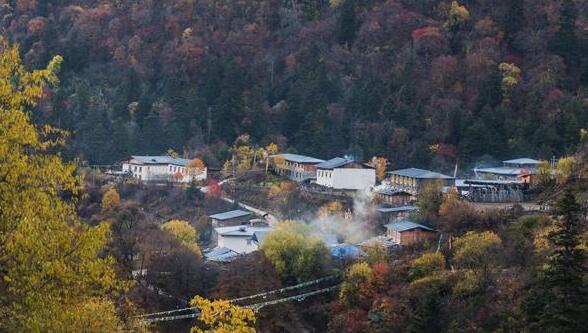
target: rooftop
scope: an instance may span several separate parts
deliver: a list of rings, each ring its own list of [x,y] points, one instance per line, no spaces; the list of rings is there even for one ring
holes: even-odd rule
[[[516,158],[518,159],[514,159],[503,161],[504,164],[510,164],[529,165],[536,165],[540,163],[541,163],[541,161],[529,158]]]
[[[186,166],[190,160],[183,158],[174,157],[168,156],[142,156],[132,155],[131,158],[138,161],[143,164],[170,164],[182,166]]]
[[[414,211],[418,210],[418,208],[414,206],[408,205],[404,206],[397,207],[383,208],[378,208],[377,211],[381,213],[386,213],[405,212]]]
[[[408,220],[398,220],[400,221],[393,222],[385,225],[386,228],[400,232],[409,231],[409,230],[418,229],[423,229],[429,231],[433,231],[435,230],[431,228]]]
[[[405,169],[397,170],[388,172],[388,174],[421,179],[453,179],[453,177],[439,173],[433,171],[415,168],[409,168]]]
[[[233,211],[229,211],[212,215],[209,216],[210,218],[223,221],[224,220],[247,216],[252,214],[253,213],[247,211],[241,210],[231,210]]]
[[[256,232],[259,236],[262,233],[267,233],[273,229],[269,227],[256,227],[245,225],[236,226],[222,227],[214,228],[217,234],[227,237],[253,237]]]
[[[209,251],[204,253],[204,256],[207,260],[219,262],[229,262],[233,260],[240,255],[236,252],[228,248],[224,247],[217,247]]]
[[[142,156],[132,155],[131,158],[138,161],[143,164],[171,164],[181,166],[185,166],[189,163],[190,159],[177,158],[169,156]]]
[[[335,158],[329,160],[321,163],[317,165],[317,168],[324,169],[332,169],[340,167],[354,162],[353,160],[339,157],[335,157]]]
[[[523,169],[519,168],[503,167],[493,167],[491,168],[476,168],[475,167],[474,172],[487,173],[498,175],[509,176],[517,176],[523,173]]]
[[[326,162],[324,160],[302,155],[288,153],[284,153],[282,154],[274,155],[271,157],[279,156],[283,157],[286,161],[298,163],[302,163],[315,164]]]

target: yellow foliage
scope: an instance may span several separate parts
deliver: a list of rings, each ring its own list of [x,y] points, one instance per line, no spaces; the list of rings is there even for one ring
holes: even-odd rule
[[[269,145],[265,147],[265,151],[270,155],[274,155],[278,153],[279,151],[279,147],[274,143],[270,143]]]
[[[426,253],[411,262],[412,266],[411,273],[411,277],[414,279],[418,279],[439,273],[443,272],[445,269],[445,258],[443,254],[439,252],[433,253]]]
[[[490,231],[480,232],[476,232],[470,231],[463,236],[455,239],[454,243],[454,255],[453,259],[456,264],[464,268],[479,268],[486,269],[490,262],[493,260],[498,248],[501,244],[501,240],[498,235]]]
[[[565,184],[573,175],[575,170],[576,164],[576,159],[571,156],[559,159],[556,166],[557,178],[558,183]]]
[[[203,161],[197,158],[193,158],[195,159],[190,160],[186,166],[188,174],[188,175],[192,176],[196,176],[202,173],[206,168],[206,167]]]
[[[448,16],[447,26],[452,27],[458,26],[460,24],[469,20],[470,18],[470,14],[466,7],[461,5],[456,1],[452,1],[449,11],[449,18]]]
[[[343,204],[339,201],[332,201],[327,203],[320,207],[318,211],[318,215],[321,217],[325,217],[333,215],[342,213],[343,209]]]
[[[63,332],[57,325],[61,322],[77,323],[76,327],[107,328],[116,332],[118,325],[111,307],[92,298],[96,295],[107,295],[121,290],[126,286],[116,278],[114,258],[107,256],[99,257],[108,242],[110,230],[106,223],[91,228],[79,221],[73,202],[64,200],[62,194],[67,193],[77,196],[79,192],[80,179],[74,175],[76,165],[64,163],[58,155],[49,153],[46,149],[50,146],[30,120],[29,111],[43,95],[44,89],[58,82],[57,74],[62,60],[59,56],[53,58],[46,69],[29,72],[22,66],[17,47],[10,46],[4,40],[0,40],[0,134],[0,174],[2,178],[0,193],[0,266],[3,274],[0,283],[0,332]],[[110,314],[99,317],[89,318],[87,314],[97,309]]]
[[[109,211],[116,208],[120,207],[120,197],[116,189],[111,187],[112,188],[107,189],[103,195],[101,206],[103,212]]]
[[[202,297],[197,295],[190,301],[190,305],[198,308],[199,313],[198,321],[202,323],[205,327],[204,329],[197,327],[193,327],[190,332],[193,333],[256,333],[254,326],[256,320],[254,311],[252,309],[244,308],[234,305],[226,300],[221,300],[211,301]]]
[[[499,64],[499,69],[502,75],[502,80],[501,85],[504,97],[509,98],[513,90],[520,82],[521,78],[521,71],[519,67],[514,64],[504,63]]]
[[[201,255],[201,251],[196,243],[198,236],[196,229],[188,222],[183,220],[171,220],[161,225],[161,229],[167,232],[175,237],[181,241],[185,245],[198,255]]]
[[[376,169],[376,178],[381,181],[382,180],[386,177],[386,170],[388,166],[389,163],[387,159],[383,157],[373,157],[372,160],[372,164]]]
[[[347,269],[344,276],[344,280],[341,286],[339,297],[340,303],[349,306],[356,305],[359,299],[360,295],[359,296],[361,285],[371,280],[373,275],[372,269],[367,262],[360,262],[354,264]]]

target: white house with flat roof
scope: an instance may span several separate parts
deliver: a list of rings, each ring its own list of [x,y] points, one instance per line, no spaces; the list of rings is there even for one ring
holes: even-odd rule
[[[207,177],[207,167],[195,174],[188,172],[187,166],[190,161],[189,159],[179,158],[168,156],[136,156],[136,154],[122,164],[122,171],[130,174],[135,178],[143,182],[156,181],[165,181],[187,183],[193,181],[205,180]]]
[[[282,176],[287,177],[292,180],[299,182],[311,179],[316,179],[316,166],[321,163],[325,162],[324,160],[312,157],[302,155],[287,153],[275,155],[271,155],[273,167],[276,173]]]
[[[317,184],[323,186],[330,188],[344,190],[362,190],[374,185],[376,181],[375,168],[354,161],[350,159],[337,157],[322,163],[321,163],[316,166]]]
[[[217,240],[217,247],[229,249],[235,253],[244,254],[250,253],[258,250],[260,245],[261,245],[272,228],[268,226],[259,226],[241,225],[239,226],[219,227],[214,229],[214,233],[213,237]]]

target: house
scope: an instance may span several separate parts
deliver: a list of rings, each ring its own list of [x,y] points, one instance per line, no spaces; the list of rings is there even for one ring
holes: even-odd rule
[[[248,211],[240,210],[233,210],[229,211],[215,214],[209,216],[213,227],[219,227],[236,226],[240,225],[247,224],[252,213]]]
[[[386,229],[387,229],[386,234],[392,241],[400,245],[411,245],[417,243],[431,240],[435,238],[436,234],[435,230],[429,227],[406,220],[400,220],[385,225]]]
[[[240,254],[226,247],[216,247],[204,252],[204,258],[209,261],[224,263],[230,262],[237,258]]]
[[[127,161],[123,162],[122,167],[123,172],[131,175],[142,182],[157,181],[176,182],[187,183],[193,180],[205,180],[207,177],[207,169],[201,170],[195,175],[188,171],[187,165],[191,161],[188,159],[179,158],[168,156],[133,156]]]
[[[406,219],[412,214],[418,211],[417,207],[410,205],[406,205],[406,206],[378,208],[377,210],[379,214],[389,221],[393,220],[402,219]]]
[[[260,226],[241,225],[237,226],[219,227],[214,229],[214,233],[213,237],[216,241],[218,248],[226,248],[236,253],[245,254],[257,251],[265,239],[267,235],[272,229],[268,226]]]
[[[358,163],[350,159],[337,157],[316,165],[316,184],[330,188],[344,190],[359,190],[367,188],[374,185],[376,181],[375,168],[364,164]]]
[[[524,183],[530,183],[532,177],[536,172],[537,168],[541,161],[529,158],[519,158],[517,159],[507,160],[502,162],[502,166],[483,168],[476,168],[473,170],[477,179],[498,180],[515,180]]]
[[[442,186],[454,186],[455,179],[453,177],[432,171],[415,168],[407,168],[409,169],[404,169],[388,172],[388,181],[391,188],[398,190],[404,191],[413,195],[417,195],[418,193],[425,185],[436,182],[440,182]]]
[[[324,160],[302,155],[286,153],[282,154],[271,156],[274,171],[278,174],[298,182],[312,179],[316,179],[316,166],[321,163],[325,162]]]
[[[373,189],[373,197],[376,202],[393,206],[401,206],[406,205],[416,200],[416,197],[412,194],[402,190],[395,189],[389,186],[384,185],[380,185]]]

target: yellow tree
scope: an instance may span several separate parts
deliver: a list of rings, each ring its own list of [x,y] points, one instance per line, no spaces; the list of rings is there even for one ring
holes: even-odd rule
[[[202,297],[197,295],[190,302],[191,306],[198,308],[199,314],[198,319],[205,328],[193,327],[190,332],[193,333],[256,333],[254,326],[256,320],[254,311],[250,309],[237,306],[232,304],[226,300],[221,300],[211,301]]]
[[[576,159],[572,156],[564,157],[558,160],[556,167],[557,178],[557,182],[561,184],[565,184],[573,175],[575,170],[576,164]]]
[[[189,222],[181,220],[171,220],[161,225],[161,229],[167,232],[172,235],[179,240],[185,245],[196,253],[200,255],[200,250],[196,242],[198,235],[196,230]]]
[[[111,187],[104,192],[101,204],[101,207],[103,212],[109,211],[116,208],[120,207],[120,197],[118,193],[115,188]]]
[[[62,59],[58,56],[51,61],[46,69],[28,72],[24,69],[16,46],[10,46],[5,40],[0,40],[0,146],[0,316],[0,332],[63,332],[62,323],[76,323],[78,328],[85,327],[94,332],[116,332],[122,330],[116,315],[106,299],[95,297],[115,293],[125,286],[116,278],[114,258],[102,255],[110,232],[107,224],[90,227],[79,221],[74,205],[75,201],[63,198],[76,198],[79,192],[80,179],[74,176],[76,165],[63,162],[59,156],[49,152],[64,140],[63,136],[49,141],[46,135],[60,133],[49,127],[38,129],[32,124],[28,110],[34,107],[47,87],[58,83],[57,75]],[[101,310],[98,317],[78,316],[82,310],[94,307]]]
[[[389,163],[387,159],[383,157],[373,157],[372,160],[372,164],[376,169],[376,174],[377,180],[381,181],[385,178],[386,174],[386,170],[388,166]]]
[[[190,160],[186,166],[188,174],[191,178],[195,177],[201,174],[206,168],[206,167],[203,161],[197,158],[193,158],[195,159]]]

